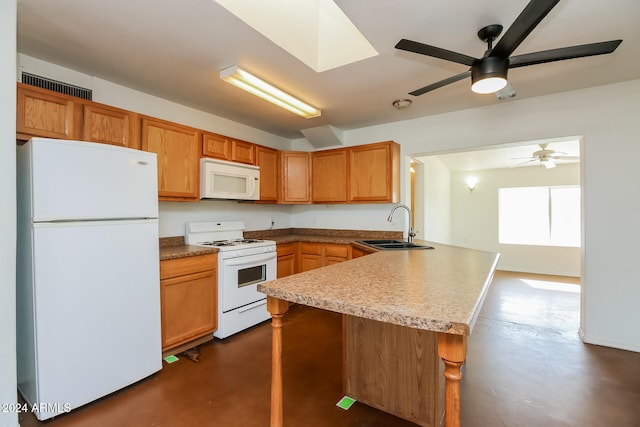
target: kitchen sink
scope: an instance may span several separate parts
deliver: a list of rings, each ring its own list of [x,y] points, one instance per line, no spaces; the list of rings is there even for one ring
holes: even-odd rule
[[[424,245],[416,244],[416,243],[397,240],[383,239],[378,240],[362,240],[356,242],[381,250],[402,250],[425,249],[433,249],[433,247]]]

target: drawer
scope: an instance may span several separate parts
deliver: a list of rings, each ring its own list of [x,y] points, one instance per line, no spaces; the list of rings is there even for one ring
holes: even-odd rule
[[[160,278],[164,279],[204,271],[215,269],[217,268],[217,254],[209,254],[205,255],[201,255],[160,261]]]
[[[280,257],[280,256],[293,255],[295,252],[295,244],[293,243],[282,243],[284,244],[279,244],[276,246],[277,256]]]
[[[300,246],[300,253],[304,254],[317,255],[322,255],[322,250],[323,246],[322,244],[312,243],[301,243]]]
[[[325,252],[325,257],[335,257],[348,258],[349,249],[348,245],[329,244],[324,246]]]

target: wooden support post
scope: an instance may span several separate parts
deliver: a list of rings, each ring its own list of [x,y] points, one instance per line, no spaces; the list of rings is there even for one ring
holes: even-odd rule
[[[467,337],[463,335],[440,333],[438,337],[438,353],[445,365],[444,375],[445,377],[445,427],[460,427],[460,381],[462,377],[461,371],[461,367],[465,361],[467,348]]]
[[[282,318],[288,310],[289,305],[288,301],[281,300],[267,295],[267,309],[272,317],[272,372],[271,395],[271,404],[270,427],[283,427],[283,393],[282,370]]]

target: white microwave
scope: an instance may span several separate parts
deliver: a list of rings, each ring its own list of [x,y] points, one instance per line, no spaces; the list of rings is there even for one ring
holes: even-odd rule
[[[260,199],[260,171],[258,166],[244,164],[208,158],[200,158],[200,199],[217,199],[256,200]]]

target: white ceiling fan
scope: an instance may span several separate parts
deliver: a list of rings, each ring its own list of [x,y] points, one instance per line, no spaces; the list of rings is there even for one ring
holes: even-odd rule
[[[530,163],[539,161],[541,165],[548,169],[555,168],[556,166],[555,160],[575,161],[579,160],[579,156],[575,156],[567,155],[567,153],[553,150],[547,148],[549,144],[543,143],[539,144],[540,150],[533,152],[531,157],[527,158],[526,162],[519,163],[511,167],[521,166]]]

